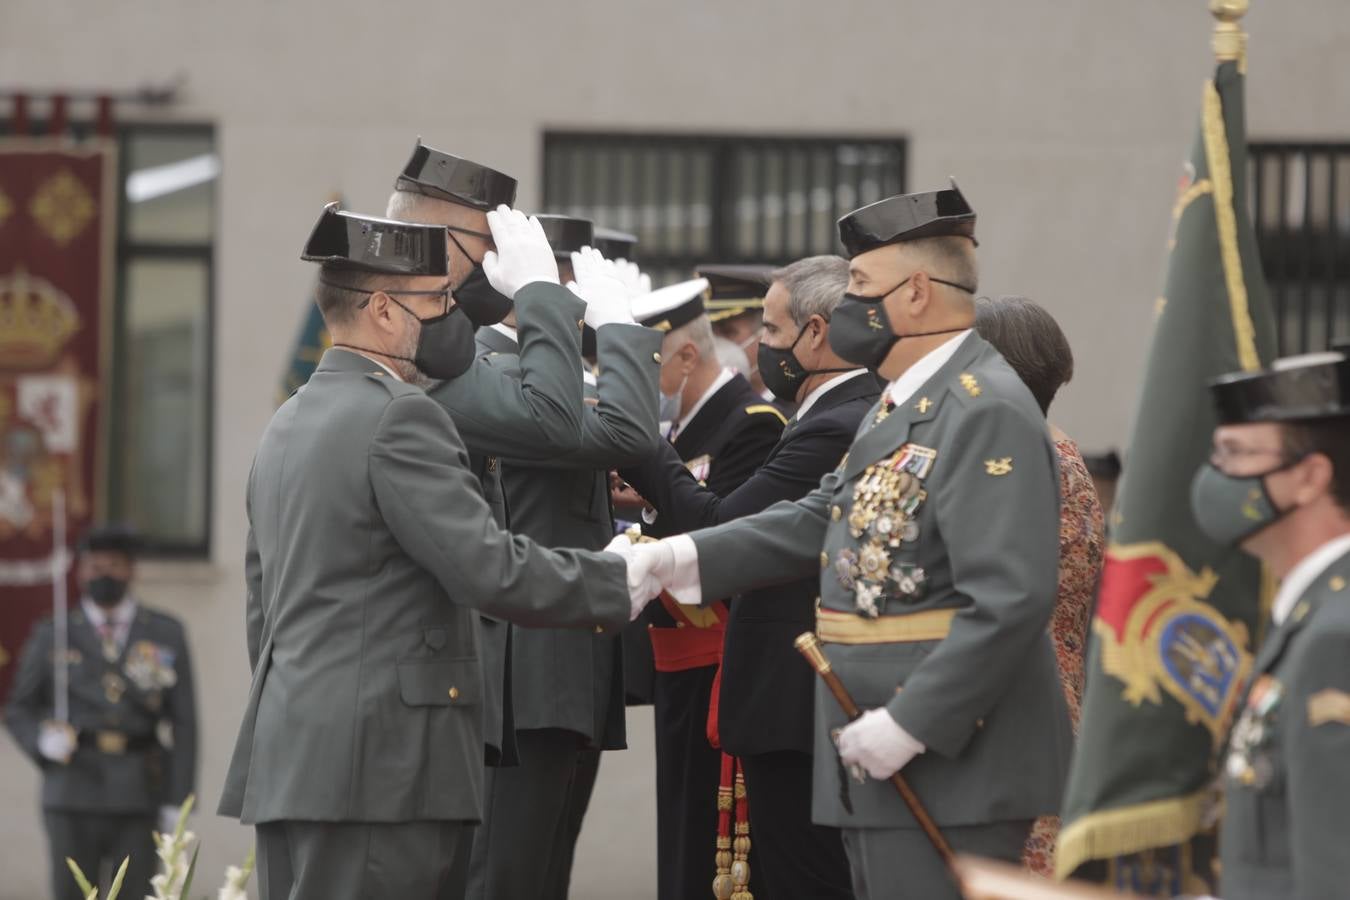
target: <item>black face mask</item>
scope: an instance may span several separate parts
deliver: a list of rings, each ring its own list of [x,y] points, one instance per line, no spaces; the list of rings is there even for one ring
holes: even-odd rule
[[[817,370],[807,370],[795,355],[795,348],[807,330],[803,325],[791,346],[785,349],[772,347],[760,341],[759,346],[759,372],[764,383],[779,400],[789,403],[796,403],[799,390],[807,378],[814,375],[846,372],[852,370],[847,368],[837,368]]]
[[[107,609],[116,606],[125,596],[128,585],[127,581],[110,576],[99,576],[88,581],[85,585],[85,592],[99,607]]]
[[[908,283],[909,277],[881,295],[869,297],[846,293],[832,315],[829,337],[830,345],[837,355],[848,361],[875,371],[880,367],[893,347],[903,337],[922,337],[964,331],[969,326],[902,335],[895,333],[884,307],[883,300]],[[930,281],[950,286],[973,295],[973,290],[962,285],[936,278],[930,277]]]
[[[479,327],[500,323],[513,308],[512,300],[491,286],[481,263],[475,263],[469,274],[452,292],[457,303],[472,324]],[[453,231],[448,231],[450,239],[467,259],[473,260],[454,236]]]
[[[464,315],[455,315],[462,310],[458,305],[439,315],[423,319],[394,297],[394,293],[421,294],[444,293],[421,291],[383,291],[400,308],[419,322],[419,334],[415,355],[411,358],[345,343],[334,343],[335,346],[413,363],[420,372],[433,379],[450,380],[464,373],[472,364],[476,354],[473,323]],[[372,294],[378,291],[365,291]]]

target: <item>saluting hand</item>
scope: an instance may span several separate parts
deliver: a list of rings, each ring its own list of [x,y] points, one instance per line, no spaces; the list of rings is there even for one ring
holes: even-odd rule
[[[838,742],[840,757],[846,766],[860,766],[875,779],[884,780],[899,771],[916,756],[925,750],[924,746],[910,735],[899,725],[885,708],[876,708],[866,712],[840,732]]]
[[[527,217],[521,212],[502,205],[486,214],[496,249],[487,253],[483,260],[483,270],[493,288],[505,296],[513,298],[522,287],[535,282],[559,283],[557,263],[541,225],[536,217]]]
[[[628,290],[620,279],[614,264],[606,259],[594,248],[588,246],[571,254],[575,279],[566,286],[586,302],[585,323],[596,330],[606,324],[633,324]]]

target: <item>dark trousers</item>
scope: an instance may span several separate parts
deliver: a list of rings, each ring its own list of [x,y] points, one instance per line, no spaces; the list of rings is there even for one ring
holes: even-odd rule
[[[853,894],[848,858],[838,829],[814,824],[811,818],[812,788],[812,756],[792,750],[740,757],[746,782],[752,842],[757,864],[752,867],[751,890],[758,899],[775,900],[852,900]]]
[[[843,840],[851,865],[854,887],[858,900],[961,900],[961,894],[938,853],[919,828],[907,829],[843,829]],[[942,831],[953,851],[1017,863],[1035,820],[1026,820],[965,827],[943,827]]]
[[[561,865],[565,842],[569,792],[581,749],[582,736],[565,729],[532,729],[517,732],[516,740],[520,756],[520,766],[488,770],[485,785],[484,818],[474,837],[467,897],[477,900],[533,900],[546,896],[555,864]]]
[[[712,747],[707,739],[706,726],[715,665],[676,672],[656,672],[654,684],[654,699],[657,782],[657,872],[659,900],[703,900],[711,895],[711,887],[716,873],[717,797],[721,768],[721,751]]]
[[[576,765],[568,791],[564,816],[564,834],[558,851],[551,857],[546,891],[540,900],[567,900],[576,846],[598,775],[602,751],[590,748],[579,751]]]
[[[110,814],[70,811],[43,811],[49,846],[52,893],[55,900],[83,900],[83,896],[66,862],[67,857],[75,861],[93,885],[108,885],[124,859],[130,858],[121,896],[139,898],[151,893],[150,878],[157,872],[157,858],[152,835],[158,824],[154,814]]]
[[[287,821],[257,824],[257,879],[261,900],[388,900],[460,900],[464,895],[473,825],[458,822],[365,823],[357,822],[335,823]]]

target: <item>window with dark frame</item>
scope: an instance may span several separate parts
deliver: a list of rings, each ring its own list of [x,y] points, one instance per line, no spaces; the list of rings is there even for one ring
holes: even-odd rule
[[[839,252],[835,222],[845,212],[905,190],[906,142],[903,138],[752,137],[598,133],[551,131],[544,134],[544,209],[549,212],[587,217],[598,225],[638,235],[637,257],[657,285],[689,278],[699,263],[785,263],[809,255]]]
[[[1350,342],[1350,142],[1254,142],[1249,145],[1249,181],[1252,210],[1264,272],[1270,287],[1277,327],[1278,353],[1282,355],[1319,351]]]
[[[134,524],[144,540],[146,555],[173,558],[209,557],[211,538],[214,370],[213,309],[218,161],[214,127],[208,124],[126,122],[115,125],[120,190],[114,262],[115,283],[105,506],[108,520]],[[67,133],[77,141],[93,135],[93,123],[73,122]],[[33,121],[31,134],[46,134],[46,122]],[[0,119],[0,137],[8,133],[8,123]]]

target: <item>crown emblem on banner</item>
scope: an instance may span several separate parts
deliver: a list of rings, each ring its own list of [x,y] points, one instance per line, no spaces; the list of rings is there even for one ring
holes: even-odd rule
[[[0,358],[7,369],[34,369],[53,363],[64,346],[80,327],[80,317],[74,304],[68,296],[45,279],[29,275],[23,268],[18,268],[8,275],[0,277]]]

